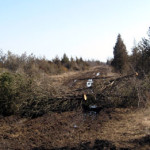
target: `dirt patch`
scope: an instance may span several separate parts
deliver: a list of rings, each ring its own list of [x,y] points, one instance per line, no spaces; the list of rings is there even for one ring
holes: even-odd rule
[[[146,131],[146,127],[142,123],[142,112],[138,113],[138,110],[122,109],[106,109],[97,114],[88,113],[84,114],[79,111],[66,112],[62,113],[55,113],[47,114],[41,117],[33,119],[26,119],[14,117],[4,117],[6,118],[1,117],[0,122],[1,122],[0,133],[0,147],[2,150],[13,149],[18,149],[22,150],[25,149],[29,150],[34,149],[67,149],[74,148],[79,149],[77,148],[88,149],[98,149],[98,147],[104,147],[107,149],[113,147],[117,149],[124,148],[132,149],[136,149],[137,146],[141,148],[143,145],[138,143],[145,143],[145,138],[143,142],[142,138],[147,135]],[[148,142],[146,141],[147,146],[149,146]],[[137,142],[136,139],[140,139]],[[90,142],[87,146],[86,144]]]
[[[97,140],[99,139],[95,140],[94,145],[91,145],[91,142],[80,143],[77,147],[69,147],[65,146],[67,147],[56,148],[50,149],[53,150],[82,150],[80,149],[85,150],[100,150],[98,149],[102,150],[106,150],[104,149],[111,150],[116,150],[116,146],[114,145],[110,142],[106,140]],[[43,147],[38,147],[40,148],[36,147],[38,148],[34,148],[31,150],[47,150]]]

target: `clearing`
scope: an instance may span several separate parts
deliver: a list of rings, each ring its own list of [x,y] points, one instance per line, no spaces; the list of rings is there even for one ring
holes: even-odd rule
[[[81,109],[71,111],[59,112],[53,112],[49,113],[37,118],[32,119],[28,118],[22,118],[18,116],[0,117],[0,150],[33,150],[64,149],[62,150],[77,149],[87,150],[92,149],[119,149],[117,150],[134,149],[141,150],[150,149],[150,110],[142,108],[143,109],[127,108],[104,108],[97,114],[91,112],[83,113]],[[92,68],[88,71],[76,72],[55,76],[51,76],[51,81],[52,79],[54,85],[59,87],[60,93],[55,97],[61,97],[65,99],[67,97],[78,97],[83,94],[92,92],[90,88],[87,87],[87,83],[88,79],[94,79],[91,81],[97,82],[99,79],[104,81],[107,77],[112,79],[119,77],[119,75],[111,72],[111,68],[107,66],[101,66]]]

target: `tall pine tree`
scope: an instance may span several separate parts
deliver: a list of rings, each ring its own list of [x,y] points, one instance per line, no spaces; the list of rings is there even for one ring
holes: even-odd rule
[[[121,72],[119,73],[123,73],[127,71],[128,65],[128,56],[125,44],[124,44],[120,34],[119,34],[117,38],[117,41],[114,48],[113,55],[114,53],[114,58],[112,62],[112,66],[116,69],[114,70]]]

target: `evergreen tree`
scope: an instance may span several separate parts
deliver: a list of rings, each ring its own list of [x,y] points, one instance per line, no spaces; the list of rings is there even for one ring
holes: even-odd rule
[[[133,68],[136,72],[137,71],[141,69],[139,62],[140,64],[141,53],[138,46],[135,45],[132,49],[132,53],[130,57],[130,61],[129,59],[131,66],[132,64],[132,70]]]
[[[143,74],[144,73],[149,73],[150,71],[150,29],[149,27],[148,34],[149,39],[143,38],[142,41],[139,42],[138,45],[134,46],[133,51],[132,49],[132,54],[130,58],[130,63],[131,63],[133,68],[137,71]]]
[[[64,53],[62,60],[61,61],[62,65],[68,69],[71,69],[71,64],[67,55],[65,54]]]
[[[148,39],[143,38],[141,42],[140,41],[139,46],[141,53],[141,58],[139,64],[141,67],[142,71],[144,71],[146,73],[150,72],[150,40]],[[149,37],[150,39],[150,36]]]
[[[126,48],[125,44],[124,44],[120,34],[119,34],[117,38],[117,41],[114,48],[113,55],[114,53],[114,58],[112,62],[112,66],[116,69],[115,70],[120,72],[121,73],[126,72],[128,67],[128,57]]]
[[[69,63],[69,59],[65,53],[64,54],[62,60],[61,59],[62,64],[66,64]]]
[[[58,56],[57,56],[52,60],[53,62],[53,63],[57,64],[55,65],[60,65],[61,63],[61,62]]]

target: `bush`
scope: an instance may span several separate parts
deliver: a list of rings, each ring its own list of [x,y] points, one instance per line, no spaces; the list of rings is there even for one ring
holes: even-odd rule
[[[121,107],[126,108],[135,107],[142,107],[149,106],[150,102],[150,76],[148,76],[148,75],[144,77],[146,78],[140,79],[137,77],[131,76],[133,77],[123,78],[117,78],[113,81],[110,82],[109,79],[94,83],[93,91],[95,94],[96,95],[102,94],[104,97],[105,98],[97,97],[97,99],[100,103],[102,105],[114,107]]]
[[[53,96],[51,95],[56,93],[56,91],[55,90],[46,79],[38,85],[39,83],[34,78],[27,76],[18,74],[10,73],[7,72],[0,75],[0,114],[6,116],[10,115],[17,114],[24,116],[30,117],[37,116],[41,115],[49,111],[51,106],[50,107],[49,101],[50,103],[49,99]]]
[[[14,76],[12,74],[8,73],[3,73],[2,75],[1,73],[0,80],[0,114],[5,115],[9,115],[14,113],[16,109],[15,106],[15,100],[16,92],[16,88],[14,80]]]

